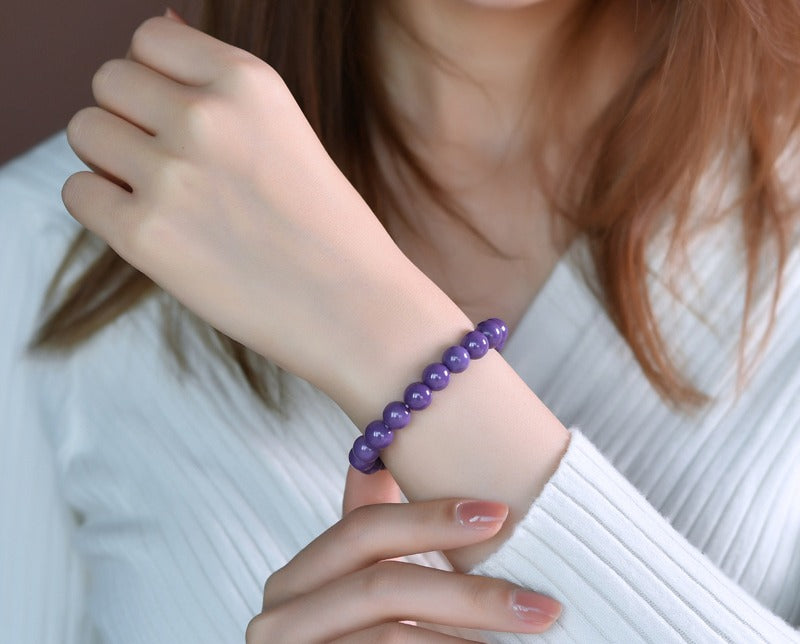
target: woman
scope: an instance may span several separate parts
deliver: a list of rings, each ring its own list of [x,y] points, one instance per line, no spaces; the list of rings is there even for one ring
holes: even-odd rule
[[[82,237],[69,250],[36,346],[73,349],[55,361],[40,352],[9,385],[9,418],[39,422],[55,450],[59,485],[77,519],[74,542],[86,565],[88,622],[102,640],[115,641],[420,641],[515,641],[538,632],[555,641],[796,641],[800,614],[799,333],[797,211],[791,195],[798,117],[797,6],[747,2],[720,5],[409,0],[383,3],[239,3],[209,6],[208,30],[253,55],[170,19],[152,18],[135,31],[128,58],[104,64],[92,80],[98,106],[79,111],[66,127],[69,146],[93,170],[70,174],[61,194],[68,212],[110,246]],[[460,374],[380,455],[387,469],[370,476],[348,469],[341,522],[338,516],[348,444],[416,374],[478,321],[495,315],[509,322],[509,342]],[[53,267],[23,249],[62,249],[75,230],[39,209],[6,243],[9,266]],[[24,160],[6,169],[5,185],[19,208],[26,198]],[[144,274],[223,334],[221,338],[174,309]],[[30,281],[19,281],[11,301],[30,321]],[[36,583],[36,558],[29,558],[20,584]],[[387,560],[417,553],[425,566]]]

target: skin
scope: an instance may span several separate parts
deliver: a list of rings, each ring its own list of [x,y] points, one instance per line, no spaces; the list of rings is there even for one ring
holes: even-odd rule
[[[121,255],[215,327],[319,387],[362,428],[435,356],[474,326],[473,313],[494,302],[489,296],[474,299],[469,315],[409,257],[402,235],[390,236],[327,155],[280,78],[263,61],[168,18],[152,18],[136,29],[127,58],[105,62],[91,82],[97,106],[80,110],[66,127],[69,143],[92,171],[70,175],[61,192],[69,213],[109,243]],[[438,632],[438,625],[535,633],[546,629],[561,609],[555,600],[535,595],[540,611],[514,611],[515,586],[507,581],[462,574],[499,547],[555,470],[569,439],[567,431],[496,351],[481,359],[481,364],[454,378],[446,392],[381,454],[388,470],[370,478],[349,469],[342,518],[266,581],[263,610],[247,628],[247,641],[381,641],[401,633],[409,641],[464,641]],[[463,140],[475,169],[489,167],[508,140],[526,89],[516,82],[499,54],[486,53],[473,71],[498,80],[496,101],[467,103],[458,119],[433,119],[432,141]],[[402,67],[403,61],[418,64],[395,43],[384,52],[398,92],[403,80],[426,84],[437,115],[460,105],[459,84]],[[538,20],[559,3],[481,3],[465,4],[464,15],[498,18],[486,28],[520,27],[511,12]],[[452,574],[387,559],[440,549],[454,566]],[[457,504],[468,499],[485,499],[478,530],[458,522]],[[482,114],[499,141],[457,130]],[[524,300],[524,288],[515,309],[512,301],[484,316],[513,314]],[[409,11],[432,5],[453,10],[459,2],[407,3]],[[509,243],[521,236],[514,219],[504,236]],[[555,253],[542,253],[544,274]],[[400,488],[412,503],[398,504]],[[427,629],[398,620],[419,620]],[[431,258],[444,249],[430,247]],[[415,260],[425,265],[423,250]]]

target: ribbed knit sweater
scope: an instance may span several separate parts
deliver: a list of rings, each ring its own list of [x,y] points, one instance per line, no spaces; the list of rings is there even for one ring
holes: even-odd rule
[[[267,409],[254,398],[239,375],[210,351],[182,313],[177,324],[191,369],[183,371],[170,356],[161,321],[170,299],[163,294],[150,298],[67,356],[30,358],[24,354],[47,283],[77,228],[60,201],[60,189],[68,174],[85,168],[68,146],[63,130],[0,169],[0,630],[0,639],[17,644],[96,642],[154,643],[243,642],[245,625],[259,610],[266,577],[339,518],[349,447],[358,430],[332,401],[306,382],[289,375],[283,400],[284,416]],[[542,636],[482,633],[487,642],[800,642],[800,403],[800,250],[793,244],[772,336],[742,394],[736,393],[736,354],[746,274],[736,216],[695,235],[673,289],[662,264],[664,244],[652,244],[649,281],[657,318],[683,372],[714,400],[695,415],[674,409],[658,396],[585,280],[586,247],[579,239],[559,262],[506,344],[502,355],[570,430],[571,441],[560,465],[507,542],[470,572],[503,578],[556,597],[565,607],[556,624]],[[753,308],[753,334],[758,339],[769,308],[768,280],[759,285]],[[448,568],[440,552],[411,559]]]

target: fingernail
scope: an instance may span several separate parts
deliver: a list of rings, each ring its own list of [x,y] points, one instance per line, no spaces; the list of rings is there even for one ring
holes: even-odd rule
[[[561,612],[562,608],[561,604],[557,601],[545,595],[532,591],[521,589],[515,589],[512,594],[512,605],[515,615],[521,620],[529,623],[542,624],[549,624],[556,620]]]
[[[488,501],[461,501],[456,508],[456,514],[458,521],[463,525],[475,529],[489,529],[494,528],[505,520],[508,514],[508,508],[506,504]]]

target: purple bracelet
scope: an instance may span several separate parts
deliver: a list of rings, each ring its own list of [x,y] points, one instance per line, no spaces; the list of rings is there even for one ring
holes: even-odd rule
[[[504,321],[498,318],[490,318],[479,323],[474,330],[466,333],[460,344],[451,346],[444,351],[440,362],[430,364],[423,370],[421,381],[411,383],[405,390],[403,400],[388,403],[384,409],[382,419],[373,420],[366,426],[364,434],[356,438],[348,455],[350,464],[356,469],[366,474],[371,474],[386,468],[379,455],[381,450],[389,446],[394,438],[394,431],[404,428],[409,424],[412,411],[419,411],[428,407],[432,399],[432,391],[441,391],[448,385],[451,373],[460,373],[466,370],[471,360],[480,359],[491,349],[502,350],[508,335],[508,330]]]

